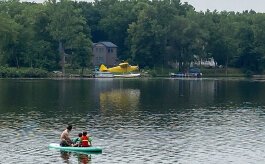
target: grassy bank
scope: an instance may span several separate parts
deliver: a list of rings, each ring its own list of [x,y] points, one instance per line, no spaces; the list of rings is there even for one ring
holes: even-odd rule
[[[228,68],[227,70],[224,68],[219,68],[213,69],[215,68],[211,68],[207,69],[201,69],[202,73],[203,73],[203,77],[244,77],[247,75],[243,73],[242,70],[234,68]]]
[[[43,69],[35,68],[24,68],[6,67],[0,66],[0,78],[49,78],[58,77],[62,77],[62,73],[61,70],[60,70],[49,72]],[[65,77],[80,77],[81,73],[81,69],[66,69],[65,72]],[[85,69],[84,71],[84,75],[91,76],[92,72],[91,69]]]
[[[36,68],[22,68],[4,67],[0,66],[0,78],[37,78],[58,77],[62,77],[62,74],[60,70],[52,72],[49,72],[45,70]],[[227,71],[223,68],[202,68],[201,71],[203,75],[203,77],[245,77],[246,75],[240,69],[230,68]],[[177,69],[173,69],[160,67],[157,67],[153,69],[141,69],[140,71],[143,76],[156,77],[169,77],[170,72],[177,73],[178,71]],[[66,71],[65,77],[80,77],[81,75],[81,69],[68,69],[64,70]],[[84,70],[84,77],[91,77],[92,73],[92,68],[88,68]]]

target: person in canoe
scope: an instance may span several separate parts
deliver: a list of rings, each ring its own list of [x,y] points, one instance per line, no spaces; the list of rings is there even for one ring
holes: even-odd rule
[[[60,140],[61,138],[60,146],[73,146],[73,143],[69,136],[69,133],[72,129],[72,125],[68,125],[68,127],[61,133]]]
[[[82,136],[81,139],[81,143],[82,147],[90,147],[91,146],[89,138],[89,136],[88,136],[86,131],[84,131]]]
[[[74,138],[72,141],[74,145],[72,146],[77,147],[81,147],[81,143],[82,139],[81,140],[82,136],[82,133],[80,133],[79,132],[78,137]]]

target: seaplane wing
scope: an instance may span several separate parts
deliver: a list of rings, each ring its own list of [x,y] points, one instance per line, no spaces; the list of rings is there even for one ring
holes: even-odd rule
[[[118,64],[120,65],[114,67],[108,68],[104,65],[102,64],[100,67],[100,71],[104,72],[109,71],[107,72],[118,73],[122,73],[135,71],[139,69],[138,66],[132,66],[130,65],[126,62],[122,63]]]
[[[121,63],[118,65],[122,68],[126,68],[130,66],[129,64],[125,62],[126,63]]]

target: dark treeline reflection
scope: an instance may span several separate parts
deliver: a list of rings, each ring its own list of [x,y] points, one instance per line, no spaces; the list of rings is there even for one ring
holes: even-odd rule
[[[262,97],[265,90],[265,83],[245,80],[216,80],[210,79],[206,80],[202,79],[189,80],[185,79],[91,79],[87,80],[0,80],[0,112],[27,110],[48,111],[58,110],[59,111],[87,111],[91,110],[108,111],[117,110],[127,112],[131,110],[149,111],[160,111],[177,110],[189,108],[197,108],[207,106],[220,106],[232,104],[238,104],[251,103],[261,105],[265,105],[265,99]]]

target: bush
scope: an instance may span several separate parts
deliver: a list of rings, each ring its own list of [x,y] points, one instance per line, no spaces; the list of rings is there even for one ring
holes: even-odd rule
[[[151,70],[150,73],[151,76],[153,77],[157,77],[157,74],[155,70]]]
[[[247,70],[245,71],[246,77],[252,77],[254,73],[250,70]]]
[[[3,78],[35,78],[46,77],[48,76],[48,72],[45,70],[40,69],[36,68],[22,68],[18,69],[13,67],[0,67],[0,77]]]

